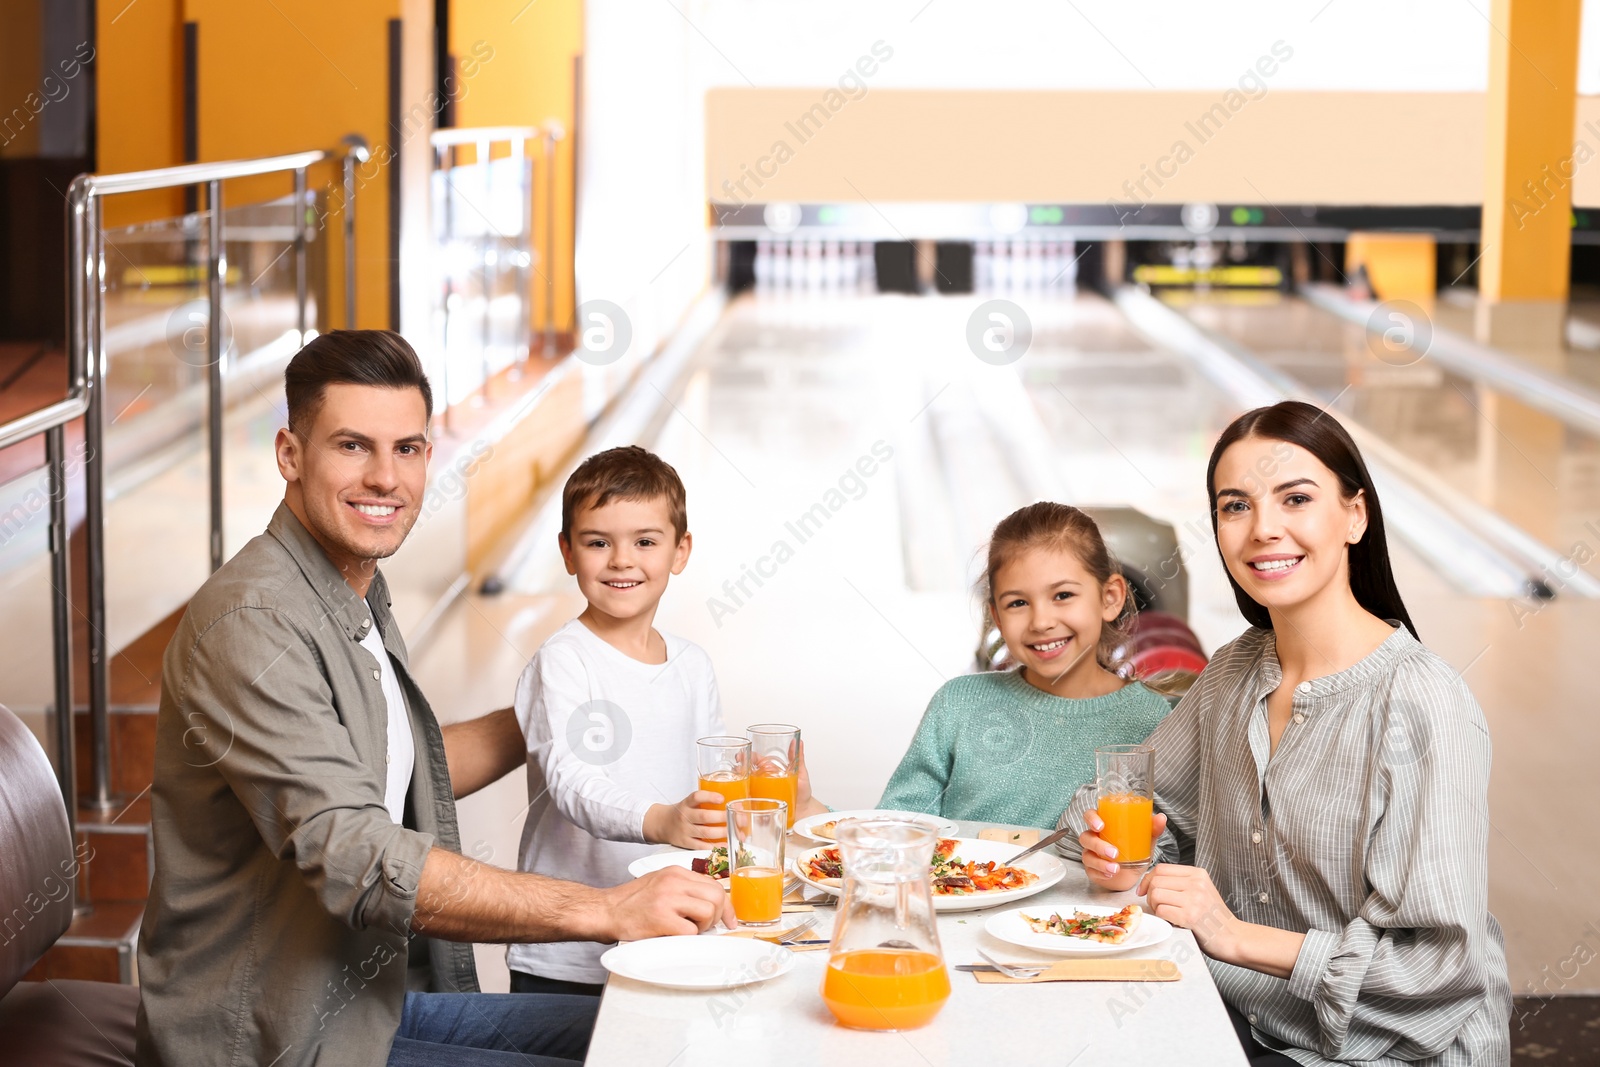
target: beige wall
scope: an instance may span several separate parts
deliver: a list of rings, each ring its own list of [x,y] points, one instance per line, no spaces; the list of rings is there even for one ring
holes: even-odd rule
[[[1214,92],[971,91],[871,89],[856,100],[826,99],[827,89],[718,88],[707,92],[707,196],[718,201],[1012,201],[1102,203],[1111,198],[1162,203],[1201,201],[1336,205],[1470,205],[1480,203],[1483,178],[1484,97],[1477,93],[1269,92],[1256,99]],[[1600,98],[1579,98],[1577,136],[1600,155]],[[1600,206],[1600,161],[1577,169],[1575,201]],[[817,117],[803,129],[797,119],[810,112]]]

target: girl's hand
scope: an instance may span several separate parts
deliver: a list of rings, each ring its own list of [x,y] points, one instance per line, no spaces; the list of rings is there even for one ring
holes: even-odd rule
[[[1205,868],[1163,863],[1153,867],[1139,892],[1145,896],[1152,914],[1191,931],[1207,956],[1226,962],[1235,962],[1243,925],[1224,901]]]
[[[824,804],[813,797],[804,752],[804,740],[797,742],[797,757],[796,810],[793,814],[796,819],[803,818],[829,810]]]
[[[676,804],[654,804],[646,813],[643,830],[647,842],[667,844],[693,851],[709,849],[716,845],[725,844],[726,834],[726,815],[724,810],[703,808],[699,805],[721,804],[724,798],[720,794],[708,791],[696,790]]]
[[[1107,890],[1122,891],[1134,887],[1144,872],[1138,869],[1125,870],[1116,861],[1117,849],[1098,835],[1104,828],[1104,822],[1095,810],[1091,809],[1085,813],[1089,829],[1080,834],[1078,838],[1082,851],[1082,863],[1091,882]],[[1158,840],[1168,824],[1166,814],[1157,813],[1152,816],[1152,841]]]

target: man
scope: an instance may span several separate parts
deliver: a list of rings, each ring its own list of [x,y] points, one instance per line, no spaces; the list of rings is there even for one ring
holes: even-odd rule
[[[400,336],[385,331],[333,331],[304,346],[286,369],[288,423],[274,443],[286,494],[267,529],[200,587],[165,654],[152,799],[155,871],[140,940],[139,1063],[147,1067],[206,1064],[563,1063],[583,1059],[596,1008],[590,998],[479,994],[469,943],[631,939],[700,932],[729,910],[720,886],[678,867],[606,891],[492,867],[460,856],[454,802],[522,764],[526,750],[510,708],[441,730],[413,679],[377,562],[397,551],[418,516],[425,489],[432,397],[420,360]]]

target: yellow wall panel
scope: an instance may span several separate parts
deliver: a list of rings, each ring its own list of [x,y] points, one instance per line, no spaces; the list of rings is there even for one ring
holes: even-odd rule
[[[174,166],[183,163],[183,0],[143,0],[135,5],[97,4],[97,102],[97,172],[116,173]],[[113,196],[104,201],[103,216],[107,228],[178,216],[185,208],[182,189]]]
[[[569,136],[558,144],[554,167],[548,169],[540,158],[535,167],[534,212],[538,271],[533,273],[533,322],[536,330],[544,320],[548,276],[554,281],[557,329],[571,329],[574,196],[573,184],[574,60],[583,50],[583,3],[575,0],[454,0],[451,5],[450,49],[460,65],[468,56],[482,57],[486,46],[492,56],[469,74],[462,68],[456,116],[457,126],[542,125],[552,117],[562,124]],[[543,233],[536,228],[545,218],[545,200],[552,169],[555,183],[555,270],[546,272]]]
[[[361,133],[373,147],[373,160],[359,169],[356,219],[358,314],[360,327],[387,327],[389,320],[388,162],[400,148],[389,129],[388,21],[401,16],[400,0],[275,0],[271,4],[240,3],[235,0],[185,0],[185,16],[199,24],[199,157],[204,162],[334,147],[346,133]],[[239,203],[281,195],[292,186],[288,175],[230,182],[223,192],[227,202]],[[331,252],[340,255],[342,218],[334,213],[343,198],[336,194],[329,197]],[[343,270],[330,270],[329,298],[334,309],[343,307]],[[327,165],[312,181],[337,181],[337,168]]]
[[[21,0],[7,5],[4,22],[4,32],[0,34],[0,101],[4,101],[4,111],[0,113],[0,158],[14,157],[23,158],[37,155],[39,138],[35,109],[47,106],[39,92],[42,73],[40,0]]]
[[[1378,300],[1409,300],[1426,307],[1432,306],[1436,291],[1436,244],[1432,235],[1412,233],[1351,233],[1346,244],[1346,274],[1352,273],[1363,266]]]
[[[1490,79],[1486,101],[1482,260],[1479,268],[1480,292],[1485,300],[1563,300],[1567,296],[1570,246],[1571,167],[1560,162],[1574,155],[1575,115],[1581,0],[1494,0],[1490,16],[1496,32],[1490,38]]]

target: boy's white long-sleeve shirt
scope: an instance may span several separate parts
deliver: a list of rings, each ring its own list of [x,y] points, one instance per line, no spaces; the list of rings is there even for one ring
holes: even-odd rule
[[[650,805],[677,803],[697,786],[695,739],[726,733],[711,659],[698,645],[662,632],[668,654],[665,664],[645,664],[623,654],[574,619],[549,637],[519,678],[514,707],[527,744],[529,807],[521,841],[519,869],[603,888],[629,881],[627,864],[660,848],[643,840],[643,822]],[[510,968],[550,978],[589,983],[603,982],[607,974],[597,961],[606,945],[568,943],[510,945],[507,958]]]

